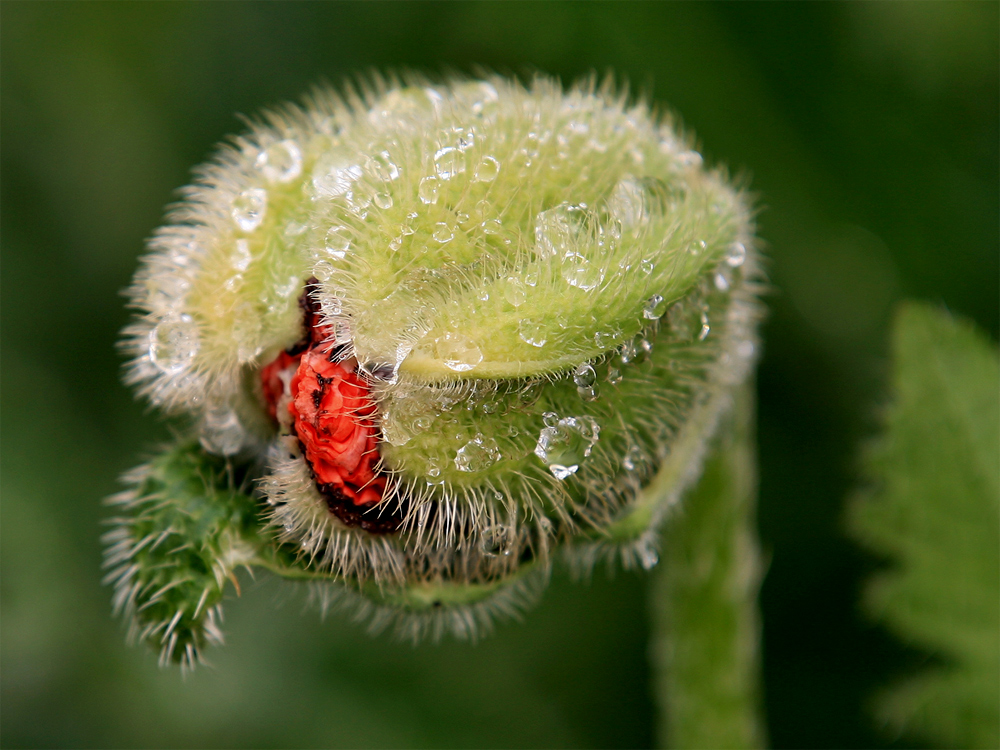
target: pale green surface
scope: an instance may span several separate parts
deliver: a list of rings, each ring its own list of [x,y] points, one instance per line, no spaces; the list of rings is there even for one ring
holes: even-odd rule
[[[997,350],[973,326],[927,304],[906,304],[897,315],[893,341],[894,368],[893,377],[894,402],[887,412],[886,430],[870,456],[870,472],[877,485],[874,494],[855,503],[851,519],[856,533],[870,548],[892,560],[889,569],[872,579],[866,593],[869,610],[910,644],[933,655],[934,664],[882,695],[877,708],[882,718],[907,733],[937,741],[945,746],[995,748],[1000,742],[1000,492],[1000,401]]]
[[[757,748],[765,745],[760,686],[760,622],[756,604],[762,572],[755,525],[757,491],[754,402],[753,390],[745,385],[738,393],[732,410],[723,420],[701,480],[664,526],[661,568],[653,582],[654,600],[652,656],[660,719],[658,737],[661,748]]]

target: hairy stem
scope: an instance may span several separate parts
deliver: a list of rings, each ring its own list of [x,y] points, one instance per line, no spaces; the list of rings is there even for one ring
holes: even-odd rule
[[[660,570],[653,580],[653,640],[651,654],[659,715],[658,742],[662,748],[758,748],[765,744],[765,731],[761,710],[759,647],[760,624],[756,601],[761,577],[761,564],[755,529],[756,480],[754,428],[755,403],[751,384],[735,392],[733,407],[722,421],[700,481],[665,525]]]

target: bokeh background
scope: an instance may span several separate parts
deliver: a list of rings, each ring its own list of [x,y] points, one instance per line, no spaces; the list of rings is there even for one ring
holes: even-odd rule
[[[522,76],[541,69],[565,79],[612,70],[652,100],[675,109],[699,138],[709,163],[725,163],[755,191],[773,285],[760,374],[760,534],[771,564],[762,591],[767,720],[776,747],[876,747],[903,744],[871,722],[865,708],[874,689],[927,658],[869,623],[856,606],[862,579],[877,565],[844,535],[843,504],[857,485],[859,447],[875,428],[885,391],[887,324],[894,302],[906,296],[931,300],[978,321],[996,340],[998,325],[998,68],[998,6],[995,2],[807,3],[245,3],[13,2],[0,3],[0,92],[2,96],[2,465],[2,746],[7,747],[640,747],[652,743],[644,574],[599,572],[588,586],[557,575],[541,606],[480,644],[400,645],[333,615],[324,622],[293,588],[272,579],[244,580],[243,594],[227,604],[228,646],[209,655],[215,666],[188,677],[157,669],[152,653],[126,648],[100,577],[101,498],[117,490],[116,477],[170,432],[120,385],[115,340],[127,317],[119,291],[127,284],[142,246],[193,167],[258,108],[300,96],[311,84],[378,67],[468,71],[476,64]]]

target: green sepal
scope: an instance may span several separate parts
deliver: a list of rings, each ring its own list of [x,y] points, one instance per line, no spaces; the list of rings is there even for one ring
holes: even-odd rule
[[[207,454],[196,442],[183,442],[169,448],[124,478],[132,487],[108,501],[123,513],[108,521],[115,527],[104,535],[106,580],[115,584],[114,605],[129,621],[129,638],[145,641],[159,651],[161,663],[175,662],[190,668],[201,659],[202,648],[209,643],[221,643],[221,604],[228,581],[238,588],[235,569],[254,563],[267,543],[262,535],[258,504],[243,488],[240,475],[223,459]]]

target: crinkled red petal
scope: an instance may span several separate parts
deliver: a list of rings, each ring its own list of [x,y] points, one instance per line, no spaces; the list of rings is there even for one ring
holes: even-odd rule
[[[356,505],[373,505],[381,500],[387,480],[376,471],[379,461],[377,428],[373,420],[375,409],[366,384],[352,372],[339,363],[331,362],[320,345],[303,353],[297,370],[291,381],[291,398],[288,408],[294,422],[294,428],[318,484],[331,486]]]

